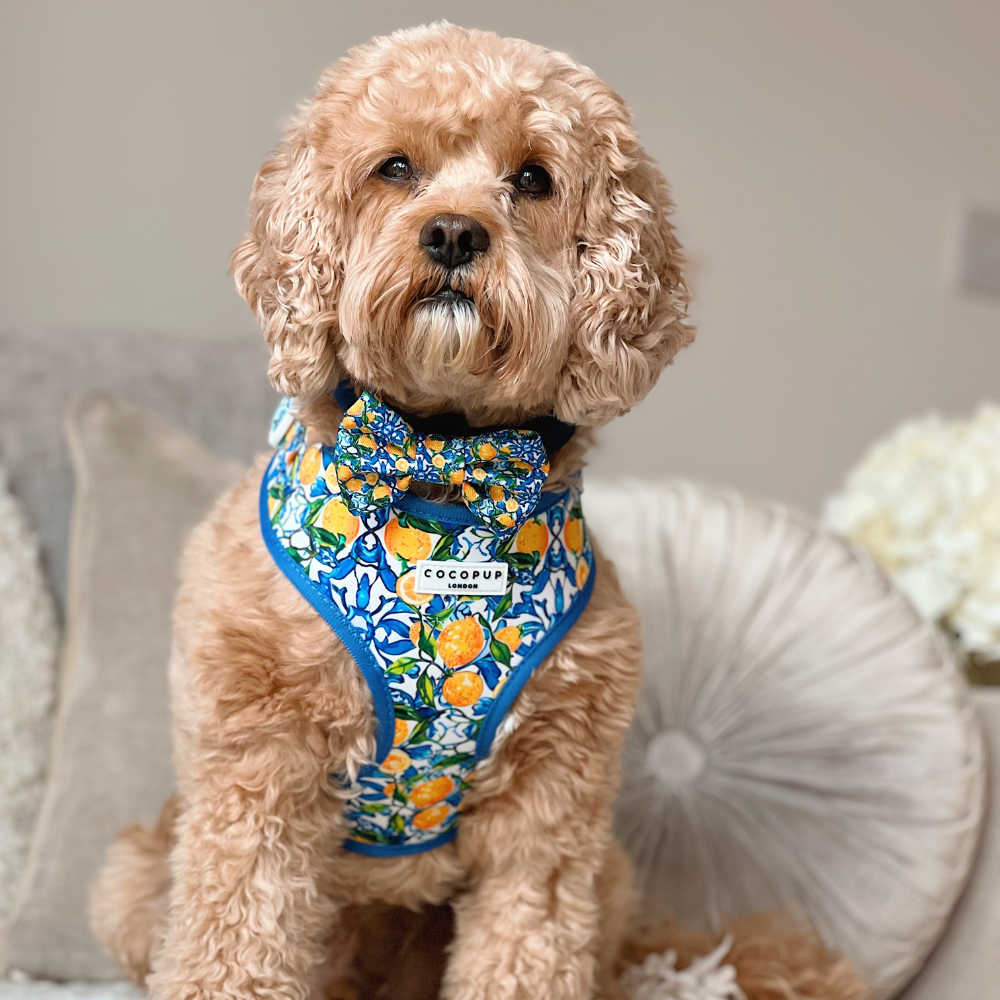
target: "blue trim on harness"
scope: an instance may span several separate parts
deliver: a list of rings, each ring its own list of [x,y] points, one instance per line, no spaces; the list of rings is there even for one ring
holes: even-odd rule
[[[318,586],[312,582],[299,565],[280,544],[271,528],[270,515],[268,510],[266,485],[270,468],[270,462],[263,476],[259,497],[259,519],[265,543],[274,560],[303,597],[310,603],[337,635],[359,667],[372,694],[376,718],[376,763],[383,761],[392,747],[395,722],[394,710],[385,676],[368,648],[360,642],[349,621]]]
[[[476,744],[476,760],[485,759],[489,754],[497,729],[523,687],[537,666],[548,656],[576,622],[589,602],[597,572],[595,565],[584,587],[576,596],[570,606],[557,623],[531,651],[509,676],[503,688],[484,718]]]
[[[456,838],[458,831],[456,827],[431,840],[412,844],[392,844],[388,845],[370,844],[355,840],[349,839],[344,840],[341,845],[345,850],[364,855],[375,857],[391,857],[417,854],[439,847],[451,842]]]

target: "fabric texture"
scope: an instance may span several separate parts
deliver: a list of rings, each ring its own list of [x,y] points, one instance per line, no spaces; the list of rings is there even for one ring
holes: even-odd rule
[[[631,484],[588,490],[584,506],[592,530],[617,566],[625,591],[642,612],[646,660],[635,722],[626,739],[617,831],[636,864],[646,912],[652,918],[672,912],[683,926],[720,931],[730,918],[786,906],[804,914],[828,946],[844,954],[872,983],[878,998],[891,997],[914,975],[943,931],[970,870],[983,817],[985,764],[983,740],[964,684],[938,629],[922,620],[868,556],[784,507],[685,483]]]
[[[998,946],[1000,939],[1000,688],[972,688],[972,698],[984,727],[991,753],[989,814],[971,879],[952,916],[940,942],[916,980],[902,995],[902,1000],[984,1000],[1000,993]]]
[[[43,564],[60,610],[65,604],[67,559],[73,475],[61,423],[67,402],[101,391],[140,407],[144,412],[171,422],[221,455],[247,463],[261,448],[269,420],[280,398],[267,380],[268,351],[259,333],[236,337],[184,337],[147,331],[73,331],[23,334],[0,330],[0,462],[7,466],[12,490],[41,544]]]
[[[431,504],[398,492],[392,506],[361,507],[361,516],[350,510],[351,477],[341,474],[343,450],[307,444],[307,429],[297,421],[288,422],[288,404],[281,405],[274,421],[274,435],[282,435],[261,484],[261,523],[265,541],[281,569],[338,634],[359,665],[372,693],[378,724],[375,763],[354,774],[334,777],[345,786],[349,849],[382,856],[428,850],[455,837],[462,797],[469,786],[475,765],[487,755],[500,722],[535,667],[547,656],[586,606],[594,579],[594,554],[581,512],[579,486],[545,495],[514,535],[494,529],[460,504]],[[466,592],[422,593],[415,587],[420,565],[426,560],[438,567],[498,567],[507,574],[506,590],[493,595]],[[361,406],[344,421],[364,424]],[[443,438],[439,454],[448,452],[452,441]]]
[[[0,467],[0,925],[8,913],[24,863],[42,794],[49,742],[58,633],[53,601],[40,566],[38,543],[17,503],[8,491],[6,472]]]
[[[344,490],[346,504],[353,514],[387,508],[409,489],[410,481],[461,486],[463,502],[488,526],[503,537],[508,537],[533,513],[550,469],[541,436],[529,430],[502,430],[464,437],[448,437],[417,432],[393,409],[366,391],[345,412],[333,452],[333,465]],[[282,420],[280,407],[276,419]],[[287,398],[281,406],[289,407]]]
[[[106,397],[91,397],[78,404],[69,415],[67,431],[76,474],[71,582],[66,641],[60,666],[60,697],[49,779],[25,877],[5,936],[4,963],[34,976],[61,979],[115,978],[118,971],[90,937],[85,915],[89,886],[109,844],[120,829],[137,822],[152,824],[172,788],[167,670],[172,601],[177,580],[176,565],[184,537],[218,495],[239,476],[240,466],[208,453],[180,430]]]

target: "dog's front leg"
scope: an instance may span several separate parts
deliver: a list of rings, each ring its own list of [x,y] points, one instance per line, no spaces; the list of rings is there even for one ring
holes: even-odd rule
[[[443,995],[450,1000],[587,1000],[594,995],[600,911],[595,885],[609,835],[607,817],[588,816],[589,822],[572,822],[548,829],[528,815],[512,816],[508,811],[499,823],[474,827],[475,846],[463,843],[463,854],[471,849],[478,858],[477,876],[471,890],[455,903],[456,931]]]
[[[299,731],[281,738],[258,736],[249,747],[206,755],[193,786],[185,791],[185,808],[178,822],[171,864],[173,875],[169,922],[163,947],[155,958],[148,984],[152,1000],[261,1000],[300,1000],[306,995],[309,972],[318,961],[334,921],[334,907],[324,887],[342,830],[339,807],[326,790],[322,756]]]

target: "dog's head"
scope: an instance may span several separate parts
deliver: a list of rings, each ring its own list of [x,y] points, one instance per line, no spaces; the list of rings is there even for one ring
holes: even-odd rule
[[[549,412],[568,422],[596,426],[626,411],[648,392],[665,364],[694,334],[683,322],[686,300],[680,251],[668,218],[671,205],[666,182],[638,144],[627,105],[590,71],[561,54],[521,41],[442,24],[393,34],[352,51],[324,75],[316,95],[257,177],[251,204],[251,231],[232,257],[237,286],[256,313],[273,352],[270,375],[278,389],[292,396],[316,397],[346,374],[410,411],[462,410],[476,423],[496,423]]]

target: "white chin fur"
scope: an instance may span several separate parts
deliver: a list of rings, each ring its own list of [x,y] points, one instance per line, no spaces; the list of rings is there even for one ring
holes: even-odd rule
[[[418,304],[413,315],[413,333],[416,340],[423,348],[423,363],[426,376],[441,373],[445,369],[468,369],[476,364],[482,349],[482,329],[478,311],[472,301],[462,300],[451,302],[429,300]]]

